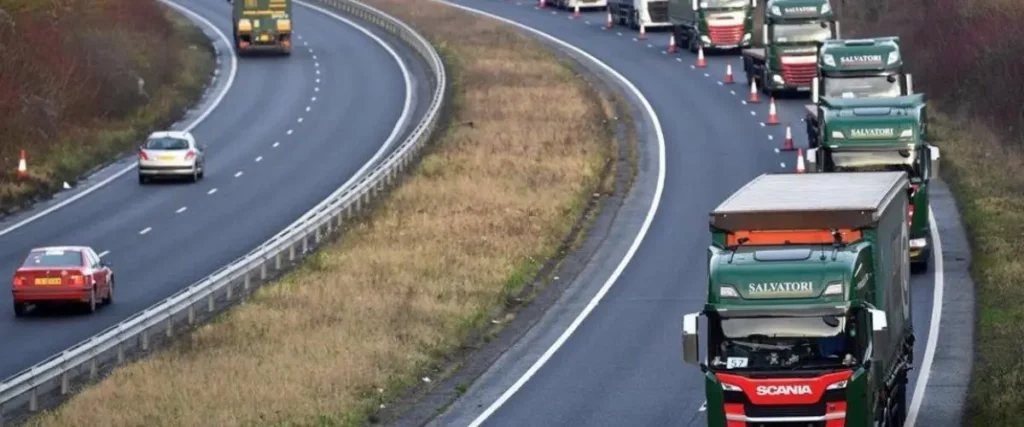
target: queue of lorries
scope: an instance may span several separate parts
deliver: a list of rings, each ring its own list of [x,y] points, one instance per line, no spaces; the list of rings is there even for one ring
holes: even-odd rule
[[[740,50],[747,85],[772,96],[778,92],[806,92],[810,98],[804,113],[809,146],[806,150],[807,174],[762,174],[735,192],[710,213],[706,303],[701,311],[683,316],[682,358],[703,372],[708,426],[721,427],[758,426],[816,426],[829,427],[902,426],[907,415],[908,376],[913,360],[914,338],[910,299],[910,274],[926,271],[931,249],[928,191],[930,180],[937,175],[939,150],[928,144],[924,94],[914,94],[911,75],[905,72],[899,37],[841,39],[839,22],[828,0],[607,0],[612,22],[646,30],[669,26],[675,43],[692,51]],[[754,18],[759,5],[763,24],[757,30]],[[705,334],[703,358],[699,331]]]
[[[101,259],[103,254],[86,245],[65,245],[33,248],[15,271],[12,280],[13,313],[17,316],[23,316],[32,308],[47,304],[78,304],[92,314],[101,306],[112,304],[114,297],[114,274],[109,262]],[[267,51],[288,55],[291,51],[292,17],[292,0],[227,0],[232,3],[233,41],[236,55]],[[166,130],[152,132],[139,148],[137,158],[138,181],[141,186],[157,178],[184,178],[194,183],[204,178],[206,171],[206,144],[199,142],[191,132]]]

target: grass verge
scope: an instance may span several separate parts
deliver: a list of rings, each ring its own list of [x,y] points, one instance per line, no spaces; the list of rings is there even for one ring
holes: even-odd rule
[[[454,92],[448,125],[411,175],[367,216],[347,229],[343,240],[326,246],[277,284],[257,291],[249,301],[148,359],[117,369],[104,381],[80,393],[58,409],[36,417],[28,425],[92,426],[179,425],[363,425],[382,403],[396,399],[477,332],[491,326],[548,259],[555,256],[595,193],[605,191],[614,137],[608,118],[612,105],[538,43],[499,24],[434,4],[399,0],[371,1],[418,28],[438,46],[449,67]]]
[[[70,94],[48,100],[46,95],[37,95],[32,82],[24,81],[16,85],[3,85],[11,82],[0,78],[0,89],[11,89],[7,93],[19,93],[14,99],[35,100],[45,104],[39,109],[50,112],[52,105],[64,104],[63,117],[37,118],[29,100],[7,119],[20,121],[19,126],[9,128],[0,133],[11,133],[11,139],[0,143],[5,172],[0,180],[0,210],[4,214],[12,213],[60,190],[64,181],[73,182],[109,161],[134,149],[149,132],[169,126],[201,97],[215,66],[213,49],[207,37],[191,21],[158,2],[143,6],[128,6],[109,0],[92,9],[93,19],[123,20],[109,28],[84,30],[82,38],[96,42],[87,48],[87,55],[93,55],[92,63],[101,62],[138,78],[131,78],[116,74],[117,81],[90,81],[88,72],[103,74],[104,70],[85,70],[86,77],[75,77]],[[61,52],[56,47],[51,50],[42,49],[35,53],[21,52],[23,58],[0,58],[0,67],[11,66],[13,76],[20,71],[28,74],[30,67],[58,59],[62,53],[73,59],[82,53]],[[129,28],[121,14],[136,14],[140,8],[148,13],[151,7],[157,15],[146,19],[165,19],[169,22],[141,24],[138,28]],[[70,107],[77,103],[92,99],[84,86],[95,87],[94,113],[71,114]],[[15,178],[19,149],[27,149],[28,177]],[[12,24],[30,27],[33,9],[15,15]],[[116,113],[101,106],[117,99],[122,100]],[[12,11],[22,10],[16,1],[5,5]],[[78,69],[63,62],[55,62],[56,66]],[[140,92],[137,80],[147,76]],[[48,28],[33,28],[42,32]],[[97,45],[109,42],[104,48]]]
[[[1024,89],[1019,83],[1023,62],[1019,40],[1023,33],[1024,6],[1007,0],[980,0],[967,3],[955,0],[870,0],[863,3],[851,2],[839,10],[846,38],[900,35],[902,51],[919,91],[925,91],[930,102],[929,138],[942,149],[941,171],[956,199],[972,248],[971,273],[976,289],[975,358],[963,425],[1024,426],[1024,360],[1021,356],[1024,340],[1024,264],[1024,175],[1024,141],[1017,130],[1024,124],[1024,104],[1019,103]]]

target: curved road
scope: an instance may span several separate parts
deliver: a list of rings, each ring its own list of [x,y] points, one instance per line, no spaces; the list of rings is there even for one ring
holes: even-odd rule
[[[440,426],[706,426],[702,408],[704,401],[703,376],[697,368],[682,363],[680,340],[682,314],[701,310],[706,291],[707,213],[733,191],[763,172],[793,172],[797,152],[780,152],[786,126],[764,126],[768,99],[757,105],[746,104],[749,88],[737,72],[735,85],[720,84],[729,60],[735,73],[743,68],[738,55],[708,57],[708,68],[694,68],[695,56],[687,52],[667,54],[668,35],[649,32],[647,40],[636,40],[637,33],[622,26],[604,30],[605,12],[586,13],[574,20],[568,12],[551,8],[540,10],[530,1],[452,0],[454,4],[482,11],[542,32],[590,54],[629,80],[650,103],[652,113],[638,124],[648,138],[641,141],[641,174],[633,191],[633,212],[622,213],[618,232],[645,233],[635,248],[631,237],[603,247],[549,312],[490,368],[449,409],[430,424]],[[938,340],[938,319],[945,290],[942,257],[936,256],[929,271],[912,277],[912,307],[917,339],[910,391],[918,386],[918,371],[931,368]],[[947,256],[951,239],[959,255],[966,247],[952,201],[940,182],[931,201]],[[791,122],[797,148],[808,146],[801,118],[806,99],[776,100],[781,122]],[[960,403],[929,398],[921,412],[936,417],[919,425],[939,425],[952,419],[938,416],[957,412]],[[664,170],[659,172],[651,129],[659,122],[664,136]],[[970,324],[969,315],[959,311],[942,318],[943,329],[949,323]],[[956,349],[971,342],[944,342],[943,352],[969,358]],[[920,408],[923,385],[913,393],[912,412]],[[955,262],[958,280],[964,280],[966,263]],[[650,224],[639,224],[651,209],[656,209]],[[968,374],[951,368],[950,376]],[[963,367],[959,360],[948,366]],[[662,183],[655,175],[664,172]]]
[[[415,101],[430,99],[425,86],[414,82],[427,72],[425,66],[407,49],[377,30],[369,30],[300,4],[293,9],[297,40],[291,57],[270,56],[233,59],[230,44],[230,4],[224,1],[175,0],[198,19],[219,50],[218,78],[199,109],[182,123],[202,119],[191,131],[209,145],[206,178],[195,184],[138,184],[134,169],[117,177],[117,171],[130,167],[135,158],[124,159],[90,178],[93,184],[80,199],[64,204],[74,192],[0,223],[0,271],[12,273],[33,246],[71,244],[91,245],[112,264],[116,279],[115,303],[87,316],[46,312],[20,319],[13,317],[10,292],[0,292],[0,377],[10,376],[116,323],[187,286],[259,245],[388,153],[397,144],[422,112]]]

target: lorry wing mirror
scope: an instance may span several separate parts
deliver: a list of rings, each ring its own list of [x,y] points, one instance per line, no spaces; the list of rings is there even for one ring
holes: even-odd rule
[[[939,160],[941,156],[939,148],[928,144],[927,148],[929,152],[930,160],[929,164],[928,177],[929,180],[938,178],[939,174]]]
[[[765,47],[766,46],[770,45],[771,40],[769,39],[768,30],[768,25],[763,25],[762,28],[762,43]]]
[[[868,310],[871,316],[872,330],[872,346],[876,354],[886,354],[884,349],[888,344],[890,331],[888,327],[886,313],[881,310],[870,308]]]
[[[906,89],[907,95],[911,95],[914,93],[913,90],[913,84],[912,75],[908,73],[908,74],[905,75],[906,83]]]
[[[819,85],[820,81],[819,77],[814,77],[812,80],[812,103],[817,104],[819,103],[820,94],[819,91]]]
[[[682,342],[683,358],[685,363],[696,365],[699,363],[699,339],[698,320],[700,313],[685,314],[683,319]]]
[[[757,0],[751,0],[750,2],[751,8],[755,8],[756,10],[757,4]]]
[[[835,30],[835,39],[841,39],[840,24],[839,20],[834,22]]]
[[[816,163],[816,155],[818,148],[808,148],[805,153],[805,157],[807,162],[810,163]]]

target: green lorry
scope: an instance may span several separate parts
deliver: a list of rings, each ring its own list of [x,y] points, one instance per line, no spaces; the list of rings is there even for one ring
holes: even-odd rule
[[[840,28],[828,0],[768,0],[764,8],[764,22],[762,26],[761,47],[743,49],[742,53],[747,84],[754,80],[764,93],[771,95],[780,90],[810,91],[813,79],[817,73],[817,50],[819,41],[840,37]]]
[[[256,51],[275,51],[289,56],[292,49],[292,0],[229,0],[233,5],[232,17],[233,21],[233,33],[234,45],[239,56]]]
[[[938,173],[940,150],[926,142],[926,126],[927,110],[923,94],[889,98],[844,98],[822,97],[815,120],[820,123],[821,146],[807,150],[806,157],[810,172],[849,172],[886,170],[907,172],[910,180],[909,198],[909,224],[911,271],[916,274],[926,271],[931,253],[931,225],[928,212],[929,202],[929,183]]]
[[[678,46],[685,46],[692,52],[696,53],[699,47],[709,50],[724,50],[751,47],[753,37],[753,13],[758,0],[669,0],[669,17],[672,24],[672,31]]]
[[[819,146],[818,111],[821,97],[864,98],[862,97],[885,98],[899,97],[913,94],[912,75],[905,72],[898,37],[883,37],[881,38],[846,40],[824,40],[819,49],[817,68],[817,74],[812,83],[812,103],[807,105],[805,119],[809,145],[812,148]]]
[[[872,426],[902,426],[906,415],[908,373],[913,360],[914,331],[912,326],[906,209],[909,181],[905,172],[863,172],[820,174],[763,174],[739,189],[710,213],[711,244],[708,250],[708,294],[702,311],[683,316],[682,347],[683,359],[703,371],[708,426],[781,425],[865,427]],[[699,330],[705,329],[705,354],[701,360]]]

